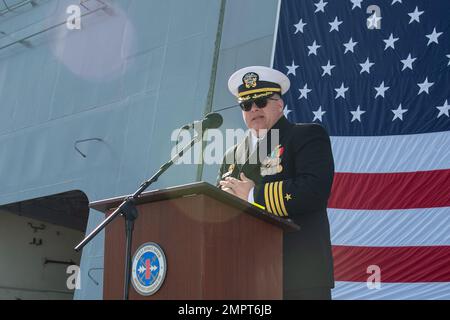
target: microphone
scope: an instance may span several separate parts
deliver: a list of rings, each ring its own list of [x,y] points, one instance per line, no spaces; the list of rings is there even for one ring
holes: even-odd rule
[[[207,129],[213,129],[218,128],[222,125],[223,121],[223,117],[218,113],[208,113],[203,120],[199,121],[195,121],[182,127],[181,130],[188,130],[192,128],[195,128],[199,126],[204,130]]]

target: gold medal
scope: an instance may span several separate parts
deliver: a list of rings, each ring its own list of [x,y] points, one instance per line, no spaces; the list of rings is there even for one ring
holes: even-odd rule
[[[232,175],[233,172],[235,168],[235,164],[231,164],[228,169],[228,171],[224,174],[222,175],[222,179],[223,179],[231,175]]]

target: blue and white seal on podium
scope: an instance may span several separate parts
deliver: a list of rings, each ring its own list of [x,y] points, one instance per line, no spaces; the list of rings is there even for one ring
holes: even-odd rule
[[[132,262],[132,284],[135,290],[140,294],[146,296],[152,295],[158,291],[163,283],[165,278],[167,268],[165,255],[162,249],[158,244],[151,242],[141,245],[134,255]]]

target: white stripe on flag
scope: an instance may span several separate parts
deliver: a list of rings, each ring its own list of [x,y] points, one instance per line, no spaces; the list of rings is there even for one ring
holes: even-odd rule
[[[450,207],[442,208],[411,209],[405,210],[360,210],[338,209],[327,209],[330,223],[331,239],[333,245],[364,246],[417,246],[450,245]]]
[[[381,283],[381,289],[369,289],[367,283],[363,282],[338,282],[335,283],[335,287],[332,291],[332,298],[336,300],[347,300],[352,299],[369,300],[383,299],[390,300],[450,300],[450,283]]]
[[[424,171],[446,169],[450,169],[450,132],[433,133],[410,135],[386,136],[376,136],[370,137],[364,136],[342,137],[331,137],[332,146],[336,172],[366,173],[387,172],[407,172]]]

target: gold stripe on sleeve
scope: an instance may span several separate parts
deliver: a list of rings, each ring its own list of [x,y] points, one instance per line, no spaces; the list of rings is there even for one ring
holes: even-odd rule
[[[274,196],[274,191],[273,187],[274,183],[270,183],[269,186],[269,206],[270,206],[272,210],[271,214],[272,213],[278,216],[278,214],[275,208],[273,196]]]
[[[271,214],[272,212],[269,202],[268,193],[268,188],[269,184],[267,182],[264,186],[264,198],[265,204],[267,211],[269,211]]]
[[[274,193],[275,203],[276,211],[279,216],[283,216],[283,214],[280,205],[280,201],[279,186],[280,182],[278,180],[274,185],[274,190],[273,195]]]
[[[285,205],[284,201],[283,190],[283,181],[281,181],[279,187],[279,194],[281,205],[281,207],[283,215],[287,217],[288,215]]]

